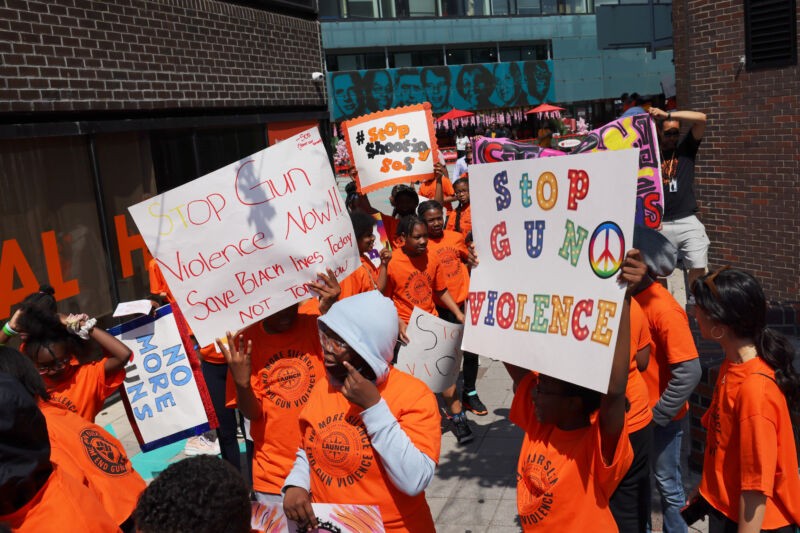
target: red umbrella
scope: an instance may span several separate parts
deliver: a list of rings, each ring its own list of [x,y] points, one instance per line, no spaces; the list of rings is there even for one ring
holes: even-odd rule
[[[475,114],[468,111],[464,111],[454,108],[434,121],[439,122],[446,120],[450,120],[471,116]]]
[[[526,114],[531,114],[536,113],[540,119],[544,116],[548,118],[556,118],[560,117],[560,111],[563,111],[565,109],[559,107],[544,103],[526,112]]]

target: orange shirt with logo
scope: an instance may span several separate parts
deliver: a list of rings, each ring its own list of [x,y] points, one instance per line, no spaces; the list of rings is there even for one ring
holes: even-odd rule
[[[606,465],[603,459],[599,423],[596,416],[592,417],[593,422],[590,426],[570,431],[561,430],[553,424],[540,424],[536,418],[531,392],[537,381],[536,373],[530,373],[521,382],[515,394],[509,416],[510,420],[526,432],[520,453],[517,469],[517,507],[523,531],[588,531],[609,532],[619,530],[608,506],[609,499],[633,462],[633,451],[628,438],[627,423],[621,435],[611,465]]]
[[[425,254],[415,257],[410,257],[400,248],[395,250],[387,269],[387,282],[384,294],[393,300],[398,312],[399,318],[405,322],[409,321],[414,307],[417,307],[438,317],[434,300],[434,291],[441,291],[447,288],[446,278],[439,258],[429,247]]]
[[[94,422],[96,415],[102,410],[105,400],[114,393],[122,383],[125,377],[125,368],[123,368],[107,377],[104,367],[104,360],[79,365],[73,375],[63,381],[58,382],[50,380],[43,376],[52,400],[62,405],[71,411],[78,414],[90,422]]]
[[[444,229],[442,237],[437,239],[429,238],[428,243],[428,249],[434,252],[440,261],[448,290],[455,301],[460,306],[467,299],[469,288],[469,270],[465,262],[468,256],[468,251],[462,234]]]
[[[471,216],[471,204],[464,208],[458,207],[448,214],[447,222],[445,226],[446,230],[456,231],[456,218],[459,218],[459,232],[465,237],[472,231]],[[460,218],[458,216],[459,212],[461,213]]]
[[[767,496],[762,529],[768,530],[777,529],[790,524],[800,524],[800,477],[791,417],[785,397],[774,380],[774,370],[758,356],[742,364],[731,364],[726,360],[721,366],[711,405],[701,420],[708,433],[700,492],[712,506],[734,521],[739,521],[739,502],[741,491],[757,491]]]
[[[432,200],[435,199],[436,179],[422,182],[419,187],[418,195]],[[444,197],[451,197],[455,195],[455,191],[451,182],[448,177],[442,177],[442,188]],[[442,205],[447,209],[448,212],[452,211],[452,202],[446,202]]]
[[[341,292],[339,298],[340,300],[351,296],[376,289],[376,286],[370,274],[370,271],[360,263],[355,271],[340,281],[339,282]]]
[[[662,284],[654,282],[645,290],[633,297],[639,303],[647,319],[653,342],[651,349],[650,359],[647,369],[643,374],[650,398],[650,409],[655,406],[672,376],[670,365],[698,358],[698,352],[693,339],[686,312]],[[676,415],[674,420],[681,419],[688,410],[688,401]]]
[[[13,513],[6,515],[0,515],[0,522],[9,526],[14,533],[38,533],[54,531],[61,533],[118,533],[120,529],[91,491],[70,476],[58,465],[54,463],[52,472],[47,481],[31,500],[24,506]]]
[[[309,402],[300,414],[299,426],[302,434],[302,447],[306,453],[310,467],[310,485],[313,501],[323,503],[344,503],[360,505],[378,505],[387,533],[420,533],[435,532],[434,523],[423,492],[415,496],[410,496],[396,489],[381,463],[380,457],[371,446],[371,442],[360,416],[363,408],[350,402],[326,381],[316,387]],[[403,430],[417,449],[438,464],[441,440],[440,417],[435,396],[422,381],[392,367],[385,381],[378,386],[378,390]]]
[[[647,319],[636,299],[631,299],[630,312],[631,347],[631,362],[626,390],[626,396],[630,404],[627,414],[628,432],[632,433],[646,427],[652,419],[652,412],[649,402],[648,389],[642,374],[638,369],[636,358],[637,353],[651,344],[652,340]]]
[[[293,466],[301,435],[297,422],[298,415],[306,404],[314,385],[326,378],[317,326],[317,314],[308,314],[300,312],[295,322],[285,333],[267,334],[259,322],[243,331],[244,338],[253,342],[251,383],[255,396],[261,402],[262,416],[257,420],[251,421],[250,432],[254,442],[253,471],[253,486],[256,491],[279,495],[284,480]],[[235,386],[229,373],[227,383],[228,407],[236,407]]]
[[[51,461],[59,465],[77,480],[85,476],[89,487],[111,517],[119,524],[125,522],[134,511],[140,494],[146,487],[145,481],[133,468],[121,443],[98,425],[89,422],[58,404],[44,401],[38,404],[46,420],[51,444]]]

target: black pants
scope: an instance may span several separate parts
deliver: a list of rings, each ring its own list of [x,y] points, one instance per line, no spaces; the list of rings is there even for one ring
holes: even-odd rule
[[[651,510],[650,457],[653,435],[651,422],[647,427],[629,434],[629,438],[634,454],[634,459],[628,471],[610,499],[609,506],[619,529],[620,533],[646,533]]]
[[[217,431],[222,458],[241,471],[239,445],[237,439],[237,417],[236,410],[225,406],[226,392],[226,382],[228,370],[227,364],[217,364],[201,360],[202,372],[219,424]],[[247,451],[248,465],[252,465],[252,442],[247,440]],[[242,431],[244,435],[243,423],[242,422]],[[246,476],[246,472],[241,473]]]
[[[479,356],[471,352],[463,351],[463,395],[476,390],[476,383],[479,364]],[[454,314],[448,308],[442,308],[437,306],[437,311],[441,319],[454,323],[459,323]]]

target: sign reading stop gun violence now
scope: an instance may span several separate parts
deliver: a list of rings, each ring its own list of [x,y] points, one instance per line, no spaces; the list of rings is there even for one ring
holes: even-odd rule
[[[186,184],[130,207],[129,211],[159,266],[177,302],[201,346],[210,344],[227,330],[236,331],[312,295],[305,285],[328,267],[341,279],[355,270],[360,263],[351,223],[336,185],[327,155],[317,129],[313,128]]]
[[[571,156],[533,159],[470,166],[470,186],[474,241],[481,263],[472,273],[462,349],[492,357],[601,392],[607,391],[624,293],[616,278],[627,248],[632,247],[639,151],[634,149]]]

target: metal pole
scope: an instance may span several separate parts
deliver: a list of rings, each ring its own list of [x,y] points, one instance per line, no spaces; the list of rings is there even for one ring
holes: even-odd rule
[[[655,42],[656,38],[655,33],[655,13],[654,0],[649,0],[650,12],[650,23],[651,39],[650,39],[652,58],[655,59],[656,57],[656,49]]]

